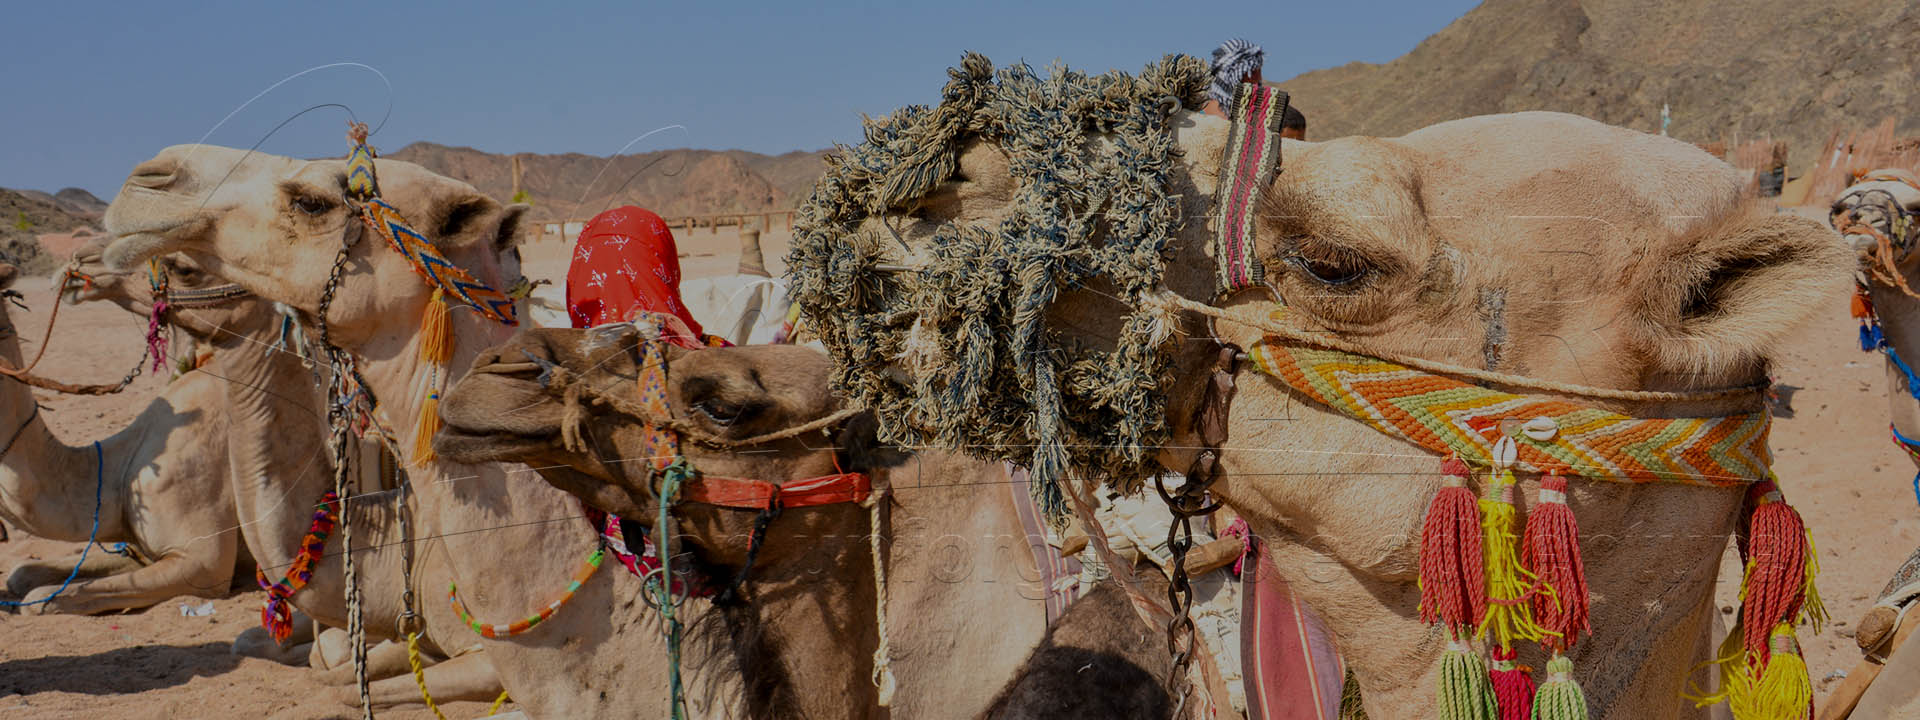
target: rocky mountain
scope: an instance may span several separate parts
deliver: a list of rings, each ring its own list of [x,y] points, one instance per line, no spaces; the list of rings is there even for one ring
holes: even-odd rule
[[[52,194],[39,191],[0,188],[0,261],[15,265],[30,274],[43,274],[51,270],[56,260],[43,252],[38,236],[45,234],[62,234],[81,229],[98,230],[107,204],[83,189],[68,188]]]
[[[743,151],[671,150],[604,158],[575,153],[555,155],[530,154],[500,155],[467,148],[419,142],[382,156],[417,163],[431,170],[468,182],[490,195],[505,200],[513,195],[512,161],[517,157],[522,164],[521,186],[539,219],[585,218],[618,204],[636,204],[665,216],[744,211],[788,210],[799,204],[823,169],[823,152],[795,152],[774,156]]]
[[[1672,107],[1669,135],[1695,142],[1744,141],[1766,133],[1789,144],[1789,164],[1796,174],[1810,163],[1834,131],[1870,126],[1889,116],[1897,117],[1899,136],[1920,134],[1920,26],[1920,3],[1877,0],[1487,0],[1401,57],[1384,64],[1354,63],[1306,73],[1281,83],[1308,118],[1309,140],[1355,134],[1394,136],[1441,121],[1482,114],[1526,110],[1562,110],[1649,132],[1659,132],[1662,104]]]

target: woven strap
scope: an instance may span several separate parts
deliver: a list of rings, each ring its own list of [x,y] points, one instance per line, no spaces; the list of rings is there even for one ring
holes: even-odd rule
[[[364,125],[356,124],[350,128],[349,139],[353,143],[347,160],[347,195],[358,204],[363,223],[410,262],[416,272],[431,286],[444,291],[450,300],[474,309],[483,316],[507,326],[517,326],[516,309],[512,298],[480,281],[442,255],[431,241],[409,226],[399,211],[381,199],[374,161],[376,154],[366,142],[367,133]]]
[[[1253,256],[1254,224],[1259,201],[1281,164],[1281,123],[1288,105],[1289,94],[1276,88],[1254,83],[1241,83],[1231,113],[1232,128],[1221,161],[1221,177],[1215,204],[1216,214],[1215,256],[1218,261],[1220,291],[1227,293],[1262,284],[1263,269]]]
[[[1548,440],[1518,435],[1516,471],[1543,472],[1550,470],[1591,479],[1633,483],[1662,482],[1719,487],[1766,481],[1771,458],[1767,444],[1770,416],[1765,410],[1723,417],[1640,419],[1564,400],[1507,393],[1347,352],[1281,344],[1270,340],[1258,344],[1248,353],[1257,369],[1284,382],[1315,401],[1437,454],[1457,453],[1464,461],[1490,466],[1488,432],[1504,420],[1550,419],[1556,429]]]
[[[761,510],[776,507],[793,508],[865,501],[871,492],[871,482],[867,475],[860,473],[843,473],[791,482],[783,485],[757,480],[709,476],[701,476],[682,489],[682,500],[730,508]]]

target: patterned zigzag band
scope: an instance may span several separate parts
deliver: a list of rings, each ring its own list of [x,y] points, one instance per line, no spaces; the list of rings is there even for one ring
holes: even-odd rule
[[[512,298],[481,282],[440,254],[424,236],[413,230],[394,207],[377,198],[363,204],[363,220],[394,249],[408,259],[418,274],[431,286],[441,289],[459,304],[471,307],[487,318],[509,326],[517,325],[516,312]]]
[[[1505,419],[1528,420],[1545,417],[1557,422],[1557,434],[1545,441],[1519,436],[1517,471],[1542,472],[1550,469],[1595,480],[1636,483],[1663,482],[1720,487],[1766,480],[1771,459],[1767,442],[1771,416],[1765,411],[1715,418],[1639,419],[1563,400],[1501,392],[1368,357],[1332,350],[1286,345],[1270,338],[1248,352],[1258,370],[1282,381],[1317,402],[1359,420],[1384,433],[1403,439],[1439,454],[1456,453],[1465,461],[1488,466],[1489,437],[1480,431]]]

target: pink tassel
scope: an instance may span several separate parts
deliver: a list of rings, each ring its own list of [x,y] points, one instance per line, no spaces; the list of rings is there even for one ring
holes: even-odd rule
[[[162,331],[163,319],[170,305],[163,299],[156,299],[151,309],[146,339],[148,351],[153,360],[151,371],[158,372],[165,366],[168,348],[167,338]]]
[[[1515,664],[1517,653],[1514,649],[1495,646],[1490,651],[1492,662],[1490,674],[1500,720],[1531,720],[1535,686],[1529,669]]]

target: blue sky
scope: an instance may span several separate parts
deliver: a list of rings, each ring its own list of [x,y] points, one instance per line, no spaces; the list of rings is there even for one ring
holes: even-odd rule
[[[246,99],[291,75],[327,63],[356,62],[379,68],[393,84],[391,116],[373,144],[393,149],[421,139],[503,152],[611,154],[650,130],[681,124],[631,146],[629,153],[676,147],[737,148],[774,153],[858,140],[859,114],[882,114],[904,104],[932,102],[963,50],[979,51],[999,64],[1064,62],[1081,70],[1136,69],[1168,52],[1206,53],[1229,36],[1243,36],[1266,47],[1268,80],[1353,61],[1384,62],[1402,54],[1473,6],[1464,0],[1362,2],[1142,3],[967,2],[806,5],[773,2],[578,5],[540,2],[364,3],[340,0],[295,8],[283,3],[173,2],[30,2],[9,6],[0,51],[0,186],[49,190],[78,185],[108,200],[130,167],[168,145],[198,140]],[[254,103],[206,138],[209,143],[247,147],[297,112],[317,103],[341,103],[372,124],[388,109],[389,93],[375,74],[337,67],[303,76]],[[268,152],[305,157],[342,154],[345,112],[323,107],[290,122],[261,146]]]

